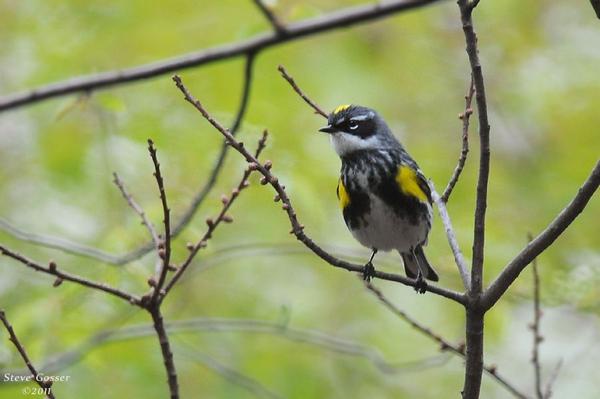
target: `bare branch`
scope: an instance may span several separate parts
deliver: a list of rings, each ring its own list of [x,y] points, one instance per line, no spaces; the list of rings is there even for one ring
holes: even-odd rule
[[[600,0],[590,0],[590,2],[598,18],[600,19]]]
[[[470,118],[473,111],[471,107],[472,100],[474,93],[474,84],[473,79],[471,76],[470,84],[466,95],[465,96],[465,111],[458,116],[462,121],[462,147],[458,162],[452,175],[440,199],[445,203],[447,203],[452,192],[460,176],[465,165],[469,149],[469,142],[468,137]]]
[[[532,349],[532,362],[534,370],[534,380],[536,391],[536,399],[545,399],[542,391],[541,370],[541,366],[539,358],[539,346],[543,340],[543,338],[540,333],[540,321],[541,317],[540,302],[540,282],[537,262],[537,258],[534,258],[532,262],[533,282],[533,305],[534,315],[533,322],[530,327],[532,331],[533,338]],[[531,234],[529,234],[529,242],[531,242],[532,238]]]
[[[464,344],[460,345],[456,345],[451,343],[429,328],[424,326],[395,305],[377,288],[369,282],[364,282],[365,286],[387,309],[406,322],[412,327],[435,342],[440,345],[440,350],[450,352],[460,357],[465,358],[465,348]],[[522,393],[513,385],[498,373],[496,366],[492,366],[484,365],[484,370],[501,385],[517,398],[524,399],[528,397]]]
[[[157,249],[160,241],[154,225],[150,222],[141,206],[136,202],[132,196],[126,189],[123,182],[115,171],[113,173],[114,180],[113,181],[120,191],[122,195],[127,202],[130,207],[139,215],[142,220],[142,224],[146,227],[149,232],[154,243]]]
[[[115,255],[105,251],[62,238],[36,234],[23,231],[0,218],[0,229],[17,239],[45,247],[59,250],[71,254],[101,261],[105,263],[116,265],[124,265],[140,258],[154,249],[156,245],[152,240],[122,255]],[[175,238],[184,230],[192,219],[196,212],[216,183],[225,162],[227,151],[227,146],[224,142],[211,170],[208,179],[203,186],[193,198],[189,206],[172,228],[171,238]],[[241,126],[248,104],[252,80],[252,75],[255,57],[255,53],[247,53],[244,69],[244,81],[238,110],[230,131],[234,136]]]
[[[39,271],[56,277],[54,285],[56,286],[60,285],[63,281],[70,281],[78,284],[84,286],[111,294],[127,301],[135,305],[140,305],[140,299],[136,296],[109,286],[103,283],[98,283],[73,274],[60,271],[54,262],[50,262],[47,268],[17,253],[10,250],[2,245],[0,245],[0,254],[11,258],[36,271]]]
[[[168,335],[165,329],[164,323],[158,302],[152,302],[158,305],[152,307],[150,311],[152,318],[155,331],[158,337],[164,364],[167,376],[171,399],[179,399],[179,390],[177,374]]]
[[[474,222],[473,245],[473,254],[471,274],[471,285],[468,294],[470,302],[467,307],[466,340],[467,351],[463,392],[463,399],[479,399],[483,366],[483,327],[484,311],[479,309],[478,302],[483,286],[483,273],[485,230],[485,222],[490,162],[490,143],[489,136],[490,128],[488,120],[486,96],[483,75],[478,53],[477,38],[473,25],[472,12],[477,3],[470,0],[458,0],[467,53],[471,69],[471,74],[475,90],[479,128],[480,150],[479,171]]]
[[[293,78],[290,76],[282,65],[278,65],[278,69],[283,77],[291,86],[296,93],[311,107],[315,110],[315,113],[319,114],[327,119],[328,115],[323,110],[304,93],[295,82]]]
[[[170,212],[168,205],[162,176],[159,163],[153,141],[148,138],[148,148],[154,167],[154,174],[160,196],[163,213],[164,235],[164,240],[158,244],[157,248],[159,257],[162,259],[162,264],[156,274],[156,279],[154,282],[154,289],[151,300],[152,303],[156,303],[159,297],[162,288],[164,284],[169,267],[171,254],[171,235]]]
[[[33,365],[29,358],[25,349],[19,340],[14,331],[12,326],[6,317],[4,310],[0,309],[0,319],[4,325],[9,335],[9,339],[14,345],[17,349],[20,355],[24,361],[27,367],[33,376],[34,381],[40,386],[45,393],[48,398],[53,399],[55,398],[51,388],[52,384],[52,381],[45,381]]]
[[[554,369],[548,380],[544,394],[544,399],[550,399],[552,396],[552,389],[555,382],[557,378],[563,364],[563,359],[560,359]]]
[[[287,25],[285,36],[275,32],[258,35],[254,37],[240,42],[228,44],[184,55],[174,58],[131,68],[72,78],[33,89],[29,91],[0,97],[0,111],[6,110],[52,98],[80,92],[86,92],[117,85],[151,78],[187,68],[196,67],[221,60],[259,51],[259,50],[320,33],[374,20],[434,3],[440,0],[395,0],[382,3],[363,5],[347,8],[321,16]]]
[[[515,280],[527,265],[532,262],[534,258],[540,254],[550,246],[569,226],[585,208],[588,203],[600,185],[600,160],[599,160],[586,180],[580,188],[575,196],[571,201],[549,225],[535,238],[507,265],[496,279],[492,283],[482,296],[481,304],[484,309],[490,309],[499,299]]]
[[[282,201],[282,209],[286,212],[292,228],[291,233],[295,235],[297,239],[310,249],[318,256],[333,266],[345,269],[352,272],[364,273],[364,265],[357,265],[346,262],[336,258],[324,250],[303,232],[304,227],[299,222],[296,213],[284,188],[279,182],[278,178],[270,172],[270,166],[260,164],[259,161],[246,150],[242,143],[236,141],[229,131],[226,129],[207,112],[199,101],[194,98],[185,87],[178,76],[174,76],[173,79],[183,94],[186,100],[198,110],[210,124],[214,126],[226,139],[228,143],[246,159],[263,177],[261,183],[266,184],[270,184],[276,192],[276,201]],[[448,298],[462,304],[466,302],[463,294],[433,285],[428,285],[428,291]],[[387,280],[394,281],[413,287],[417,284],[416,280],[394,274],[376,271],[374,277]]]
[[[467,264],[461,251],[448,213],[444,202],[436,191],[433,182],[429,181],[433,201],[436,205],[445,230],[449,245],[453,253],[456,264],[464,287],[467,292],[470,288],[470,273],[469,275]]]
[[[208,219],[206,221],[208,228],[205,234],[196,244],[189,248],[190,253],[178,268],[171,280],[167,283],[164,291],[163,298],[173,288],[174,284],[178,281],[189,266],[200,249],[204,248],[215,230],[222,222],[230,223],[234,220],[227,213],[235,200],[239,195],[248,185],[248,178],[255,169],[250,165],[244,172],[242,178],[236,188],[233,189],[230,196],[222,198],[223,205],[221,210],[215,219]],[[263,135],[259,141],[254,157],[255,161],[265,148],[268,135],[267,131],[263,131]],[[229,133],[232,138],[234,137]]]
[[[272,26],[275,31],[280,35],[285,34],[285,28],[279,19],[267,5],[261,0],[253,0],[255,4],[259,9]]]
[[[472,271],[471,272],[472,292],[477,296],[482,290],[485,231],[485,217],[487,205],[487,195],[490,159],[490,152],[489,135],[490,129],[487,112],[487,105],[483,75],[478,53],[477,42],[477,37],[473,27],[472,14],[473,8],[478,4],[467,0],[458,0],[466,45],[466,49],[470,63],[472,79],[474,84],[479,123],[480,152],[479,173],[477,188],[477,196],[474,227]]]

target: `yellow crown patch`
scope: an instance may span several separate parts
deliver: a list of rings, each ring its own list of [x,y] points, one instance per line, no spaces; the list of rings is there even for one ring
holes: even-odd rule
[[[340,105],[334,109],[333,114],[337,114],[346,110],[352,105],[349,104],[342,104],[344,105]]]

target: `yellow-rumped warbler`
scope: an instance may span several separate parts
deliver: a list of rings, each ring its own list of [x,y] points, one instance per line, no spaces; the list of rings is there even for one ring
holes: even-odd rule
[[[364,279],[370,279],[374,272],[372,261],[378,250],[388,251],[396,249],[403,259],[406,275],[418,280],[417,291],[424,292],[426,288],[424,278],[438,282],[438,276],[427,260],[422,248],[427,242],[432,220],[431,192],[427,181],[417,164],[393,135],[384,120],[373,109],[355,105],[340,105],[328,116],[328,125],[318,130],[330,134],[331,142],[342,162],[341,173],[337,188],[337,194],[345,222],[355,239],[373,251],[369,261],[366,265]]]

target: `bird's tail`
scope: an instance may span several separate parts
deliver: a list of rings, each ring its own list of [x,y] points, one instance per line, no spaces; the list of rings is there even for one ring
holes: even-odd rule
[[[406,275],[411,278],[416,279],[419,270],[420,270],[424,278],[433,281],[438,281],[439,277],[430,264],[425,256],[423,249],[421,245],[418,245],[411,254],[411,252],[400,253],[403,259]]]

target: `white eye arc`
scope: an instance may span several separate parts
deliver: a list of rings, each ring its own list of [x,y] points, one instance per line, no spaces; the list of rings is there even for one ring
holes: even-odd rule
[[[349,128],[352,130],[356,130],[358,127],[358,122],[353,120],[352,119],[349,123]]]

